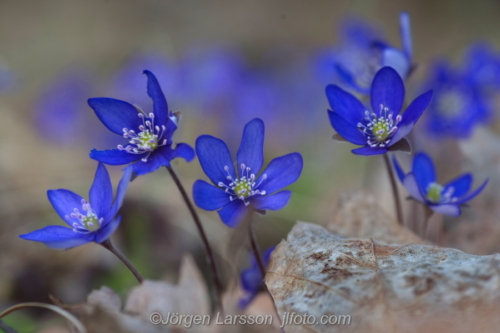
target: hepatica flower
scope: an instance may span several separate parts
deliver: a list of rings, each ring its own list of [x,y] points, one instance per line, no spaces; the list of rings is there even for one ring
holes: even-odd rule
[[[409,145],[404,137],[409,133],[432,99],[432,90],[419,96],[411,103],[403,114],[399,114],[403,104],[405,93],[403,81],[397,72],[389,67],[385,67],[377,72],[371,87],[371,103],[372,111],[367,110],[363,104],[354,96],[335,85],[329,85],[326,89],[326,94],[332,109],[327,112],[332,126],[343,139],[363,147],[352,150],[355,155],[370,155],[383,154],[390,150],[409,150]]]
[[[281,189],[295,182],[301,174],[303,163],[301,155],[297,153],[293,153],[273,159],[266,169],[259,175],[263,162],[264,122],[257,118],[246,124],[236,159],[236,169],[226,144],[221,140],[209,135],[201,135],[196,142],[196,150],[201,166],[213,185],[198,179],[193,186],[193,199],[200,208],[211,211],[216,210],[224,223],[230,227],[236,227],[250,207],[260,211],[281,209],[287,204],[291,196],[291,191]]]
[[[108,239],[118,226],[121,218],[116,215],[122,204],[131,176],[132,168],[126,168],[118,186],[114,203],[112,185],[108,172],[103,164],[99,162],[94,180],[89,192],[89,202],[79,195],[66,189],[50,190],[47,193],[48,198],[58,215],[67,223],[69,227],[55,225],[46,227],[28,234],[20,235],[22,239],[41,242],[50,247],[56,249],[68,249],[92,242],[101,243]]]
[[[101,151],[92,150],[90,154],[91,158],[106,164],[117,165],[132,163],[131,167],[136,175],[143,175],[154,171],[161,166],[169,166],[172,159],[181,157],[190,162],[194,157],[194,151],[188,144],[180,143],[173,148],[172,136],[177,127],[177,117],[169,111],[167,102],[156,78],[151,72],[147,70],[143,72],[148,77],[147,92],[153,103],[153,112],[147,113],[141,109],[126,102],[110,98],[92,98],[87,101],[98,117],[109,130],[124,137],[129,142],[124,145],[118,145],[117,149]]]
[[[478,71],[465,70],[453,68],[448,62],[442,61],[438,61],[432,67],[425,87],[431,87],[435,93],[433,100],[426,115],[426,126],[429,132],[438,138],[449,137],[460,139],[468,138],[472,134],[475,127],[480,124],[485,123],[491,118],[493,106],[492,95],[495,90],[493,84],[488,84],[494,80],[479,73],[479,64],[471,64],[472,68],[477,68]]]
[[[439,184],[436,180],[436,175],[434,165],[430,157],[424,153],[419,153],[414,156],[412,171],[407,174],[405,174],[401,167],[394,157],[393,161],[398,177],[412,198],[426,205],[435,212],[455,217],[461,215],[461,206],[475,197],[487,186],[488,179],[478,188],[470,193],[469,191],[473,182],[473,176],[469,173],[462,175],[451,181],[443,185]]]
[[[343,43],[335,49],[332,56],[333,66],[342,82],[348,87],[354,89],[357,93],[369,94],[369,86],[378,70],[383,67],[388,66],[396,70],[401,77],[407,77],[411,70],[412,64],[412,48],[410,19],[408,13],[402,12],[400,15],[400,29],[402,44],[402,49],[397,48],[392,46],[385,41],[375,32],[377,29],[361,21],[348,21],[343,28]]]
[[[239,301],[239,305],[240,309],[243,309],[249,305],[261,289],[263,282],[264,278],[261,273],[256,259],[252,253],[251,260],[251,266],[243,271],[240,276],[241,284],[244,294]],[[265,267],[267,267],[270,259],[270,257],[275,248],[275,245],[266,250],[262,257],[262,260]]]

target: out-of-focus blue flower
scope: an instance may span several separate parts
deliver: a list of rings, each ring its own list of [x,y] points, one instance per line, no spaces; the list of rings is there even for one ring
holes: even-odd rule
[[[263,283],[264,278],[261,273],[256,259],[254,254],[252,252],[251,259],[251,266],[243,271],[242,272],[240,277],[241,281],[241,285],[244,292],[244,294],[239,301],[239,305],[240,309],[246,308],[253,300],[258,293]],[[262,257],[262,260],[265,267],[268,265],[271,255],[275,248],[275,246],[273,246],[267,249]]]
[[[434,66],[431,72],[431,77],[425,87],[432,87],[434,93],[434,97],[426,113],[426,123],[428,131],[438,138],[446,137],[463,138],[468,138],[472,134],[473,130],[478,124],[486,122],[490,118],[491,112],[491,105],[485,94],[473,78],[451,68],[450,64],[443,62],[438,62]]]
[[[430,157],[424,153],[419,153],[414,156],[412,170],[406,175],[395,158],[392,159],[399,179],[402,183],[412,198],[426,205],[435,212],[455,217],[461,215],[461,210],[460,206],[471,200],[475,197],[487,186],[488,179],[477,189],[469,193],[473,180],[473,176],[469,173],[462,175],[455,179],[443,185],[436,182],[436,174],[434,165]]]
[[[287,204],[291,196],[291,190],[279,191],[283,188],[295,182],[301,174],[303,164],[302,157],[299,153],[293,153],[273,159],[264,171],[258,175],[264,161],[263,153],[264,133],[264,122],[257,118],[246,124],[237,156],[237,172],[235,168],[229,151],[224,141],[209,135],[201,135],[196,142],[196,151],[201,165],[205,173],[214,185],[208,183],[202,180],[197,180],[193,186],[193,195],[195,203],[201,208],[210,211],[217,210],[222,221],[230,227],[236,227],[241,220],[246,214],[250,205],[257,210],[279,210]]]
[[[478,42],[469,46],[466,52],[465,59],[465,76],[470,78],[474,83],[476,85],[480,86],[484,89],[489,88],[496,89],[500,88],[500,53],[494,50],[492,46],[486,43]]]
[[[91,91],[91,86],[90,77],[82,71],[74,70],[65,73],[55,79],[55,81],[48,84],[37,101],[34,108],[34,124],[37,131],[41,136],[56,145],[69,145],[73,144],[80,139],[79,133],[84,123],[86,103],[85,102]]]
[[[247,69],[245,58],[238,50],[228,47],[217,47],[203,48],[199,46],[197,47],[192,47],[183,57],[180,62],[180,79],[183,92],[187,103],[194,103],[197,109],[201,110],[201,115],[206,117],[216,114],[223,117],[233,111],[237,88],[240,84]]]
[[[157,53],[143,53],[133,56],[114,77],[111,82],[110,94],[119,99],[125,99],[132,104],[142,105],[146,105],[150,103],[148,96],[143,93],[143,89],[147,82],[147,77],[141,74],[145,68],[154,73],[158,82],[163,89],[173,95],[170,100],[174,99],[174,101],[181,92],[180,86],[181,80],[179,70],[176,64],[175,64],[167,58]]]
[[[326,92],[332,111],[328,110],[329,118],[332,126],[343,139],[363,147],[352,150],[355,155],[373,155],[382,154],[393,149],[398,150],[402,140],[411,130],[429,104],[432,98],[432,90],[419,96],[409,105],[404,114],[399,114],[403,105],[405,93],[403,81],[397,72],[390,67],[385,67],[378,71],[373,81],[371,89],[371,102],[372,112],[368,111],[362,103],[354,96],[335,85],[327,85]],[[403,141],[407,147],[407,142]]]
[[[463,68],[453,68],[450,63],[443,60],[436,62],[431,68],[425,87],[433,89],[435,93],[433,100],[429,107],[426,118],[427,130],[436,138],[451,137],[458,139],[470,138],[476,125],[487,123],[493,116],[493,99],[500,91],[500,54],[495,53],[493,49],[485,44],[474,44],[467,50]]]
[[[146,70],[144,74],[148,76],[147,93],[153,101],[153,112],[148,113],[126,102],[110,98],[90,98],[88,103],[105,126],[114,133],[121,135],[130,141],[124,146],[119,144],[117,149],[101,151],[92,150],[90,154],[91,158],[110,165],[120,165],[132,163],[131,167],[136,175],[143,175],[154,171],[161,166],[169,166],[172,159],[179,157],[183,158],[187,161],[191,161],[194,157],[194,149],[185,143],[178,143],[175,148],[171,148],[173,144],[172,137],[174,132],[177,128],[177,117],[169,111],[166,99],[156,78],[150,71]]]
[[[131,168],[126,169],[118,186],[114,203],[112,185],[108,172],[103,164],[99,162],[94,180],[89,192],[89,202],[74,192],[65,189],[49,190],[47,196],[53,207],[61,218],[67,223],[69,227],[59,226],[49,226],[30,233],[18,236],[22,239],[41,242],[54,249],[68,249],[92,242],[101,243],[109,238],[119,225],[121,218],[116,215],[122,204],[131,176]]]
[[[370,85],[375,75],[381,68],[386,66],[391,67],[396,70],[401,77],[406,78],[411,71],[412,63],[412,46],[410,20],[408,13],[402,12],[400,15],[400,25],[402,45],[402,50],[392,46],[379,37],[377,29],[366,23],[356,20],[348,21],[342,28],[342,41],[340,45],[333,50],[330,64],[335,70],[341,82],[351,89],[359,93],[368,94]]]

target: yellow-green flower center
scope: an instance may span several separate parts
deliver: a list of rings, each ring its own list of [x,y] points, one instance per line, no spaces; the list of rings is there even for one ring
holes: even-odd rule
[[[92,213],[89,213],[89,215],[85,216],[82,218],[81,222],[85,227],[87,230],[92,231],[99,229],[100,225],[99,223],[96,215]]]
[[[99,218],[95,213],[88,202],[82,198],[82,207],[83,213],[78,208],[74,208],[73,212],[69,215],[64,216],[68,222],[72,222],[73,231],[80,233],[84,233],[96,231],[101,227],[103,222],[103,218]]]
[[[431,183],[428,188],[426,197],[429,200],[436,203],[441,201],[442,197],[442,193],[444,188],[443,186],[437,183]]]
[[[380,109],[378,115],[370,112],[366,110],[362,121],[357,124],[358,129],[363,132],[367,139],[367,144],[371,147],[386,147],[390,142],[392,137],[398,128],[397,125],[402,120],[402,116],[398,115],[393,119],[393,112],[383,105],[380,105]]]
[[[144,150],[153,150],[157,148],[158,146],[158,136],[154,134],[149,130],[145,130],[139,133],[138,138],[137,147]]]
[[[258,188],[263,181],[267,179],[267,175],[263,173],[258,182],[256,182],[255,174],[251,172],[251,168],[245,166],[245,164],[240,165],[241,170],[240,175],[242,177],[236,179],[231,175],[229,167],[225,165],[224,169],[228,174],[226,178],[229,182],[229,184],[225,184],[224,182],[219,182],[218,186],[224,189],[227,194],[228,194],[231,201],[238,199],[243,201],[245,205],[249,205],[249,201],[244,200],[255,195],[266,195],[266,190],[259,190]]]
[[[373,133],[378,141],[382,141],[386,139],[388,137],[390,129],[390,125],[387,119],[383,118],[379,118],[378,120],[374,121],[373,126]]]
[[[154,124],[154,114],[150,113],[148,119],[146,116],[141,110],[138,115],[144,123],[138,127],[140,132],[138,134],[133,130],[127,128],[123,128],[123,137],[129,139],[129,145],[125,146],[119,144],[117,148],[132,154],[142,154],[147,155],[141,159],[145,163],[153,151],[159,147],[166,145],[168,142],[167,138],[162,138],[166,131],[166,126],[164,125],[159,126]]]
[[[234,191],[237,196],[237,197],[241,197],[246,198],[251,194],[252,188],[252,183],[253,182],[248,179],[241,179],[235,181]]]

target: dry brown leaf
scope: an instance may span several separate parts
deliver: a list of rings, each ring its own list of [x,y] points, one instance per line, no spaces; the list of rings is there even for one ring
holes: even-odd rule
[[[380,208],[374,196],[364,191],[358,191],[341,195],[337,209],[329,224],[327,225],[327,229],[343,237],[349,237],[370,238],[387,243],[397,243],[401,244],[412,243],[426,244],[424,241],[409,229],[399,224]]]
[[[164,319],[170,314],[177,313],[180,315],[210,315],[210,308],[208,294],[204,280],[192,257],[186,254],[182,261],[179,282],[176,286],[165,282],[145,280],[141,285],[133,289],[129,296],[125,305],[125,311],[148,321],[153,313],[159,313]],[[197,326],[193,325],[189,331],[195,331],[204,332],[205,326]]]
[[[417,244],[397,245],[388,245],[368,239],[344,239],[327,231],[321,226],[299,222],[289,234],[287,240],[280,243],[272,255],[265,281],[282,316],[284,312],[314,315],[318,320],[324,315],[351,315],[351,325],[286,325],[286,333],[314,332],[497,332],[500,324],[500,255],[478,256],[467,254],[458,250]]]
[[[120,298],[114,291],[104,285],[101,289],[92,291],[88,296],[86,303],[74,305],[59,305],[67,310],[77,315],[85,326],[89,333],[133,333],[137,332],[146,333],[162,333],[169,332],[168,327],[154,326],[150,322],[134,316],[121,312],[122,303]]]

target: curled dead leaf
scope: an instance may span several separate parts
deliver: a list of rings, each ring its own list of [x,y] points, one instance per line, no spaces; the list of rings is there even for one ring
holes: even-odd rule
[[[482,256],[471,255],[457,250],[417,244],[389,245],[367,239],[345,239],[331,233],[320,226],[306,223],[298,223],[291,231],[286,241],[282,241],[273,253],[265,281],[281,315],[285,313],[308,314],[319,320],[324,316],[350,316],[350,325],[328,324],[290,324],[285,326],[286,333],[316,332],[497,332],[500,324],[500,255]]]

